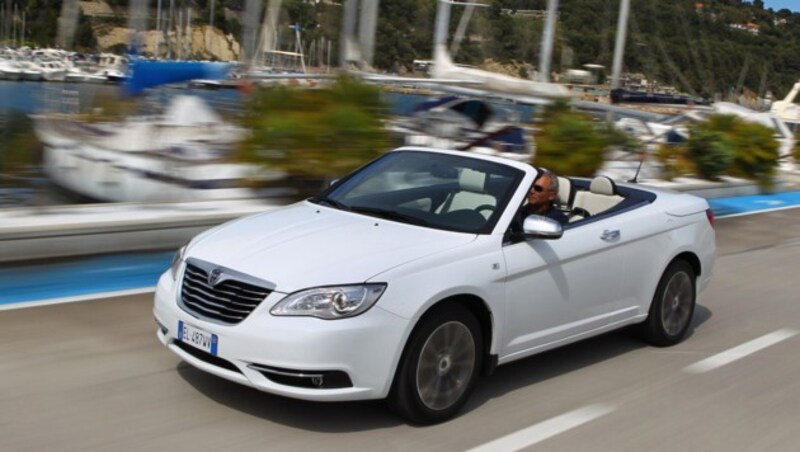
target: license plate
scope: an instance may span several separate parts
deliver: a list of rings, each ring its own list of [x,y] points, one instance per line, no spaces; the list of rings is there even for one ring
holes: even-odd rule
[[[179,320],[178,329],[178,340],[204,351],[215,356],[217,356],[218,336],[180,321]]]

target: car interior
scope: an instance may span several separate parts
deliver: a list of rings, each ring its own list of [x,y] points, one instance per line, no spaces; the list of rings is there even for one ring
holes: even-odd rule
[[[486,190],[487,174],[483,172],[477,171],[469,168],[465,168],[460,171],[458,182],[459,190],[450,197],[437,209],[437,213],[447,213],[462,210],[467,210],[479,213],[487,220],[497,204],[497,198]]]
[[[405,217],[405,221],[459,231],[483,233],[489,232],[499,217],[498,207],[506,204],[523,174],[512,171],[506,173],[485,169],[481,166],[457,166],[441,167],[435,165],[430,167],[412,167],[401,176],[397,173],[387,172],[375,179],[368,179],[346,195],[346,204],[355,210],[371,209],[371,214],[376,214],[375,209],[383,210],[382,215],[388,215],[387,208],[394,214],[395,219]],[[559,177],[559,191],[554,205],[568,216],[569,222],[563,226],[565,230],[600,219],[652,202],[656,195],[650,192],[629,187],[618,187],[610,177],[598,176],[592,179]]]
[[[561,210],[568,216],[570,224],[596,217],[601,217],[652,202],[655,198],[654,194],[634,189],[618,187],[612,179],[606,176],[597,176],[589,180],[585,179],[572,179],[559,176],[559,191],[554,205]]]

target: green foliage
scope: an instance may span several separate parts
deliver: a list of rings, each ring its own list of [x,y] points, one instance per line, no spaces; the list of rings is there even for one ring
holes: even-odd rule
[[[41,154],[42,146],[35,134],[29,132],[33,127],[31,119],[25,115],[17,114],[11,114],[6,117],[7,122],[4,130],[0,130],[0,187],[19,187],[18,178],[28,176],[41,161]]]
[[[732,158],[728,172],[733,175],[752,179],[756,181],[764,188],[770,188],[779,159],[779,146],[774,137],[774,132],[769,128],[759,124],[746,122],[736,116],[728,115],[712,115],[707,123],[699,124],[696,130],[718,133],[724,136],[732,151]],[[692,134],[697,132],[692,130]]]
[[[673,85],[685,92],[709,98],[713,95],[736,96],[746,89],[761,95],[770,90],[779,99],[789,90],[800,72],[800,14],[785,9],[775,12],[744,1],[705,1],[699,10],[693,0],[637,0],[631,4],[624,71],[642,73],[649,79]],[[479,66],[488,59],[505,64],[513,62],[537,63],[543,22],[540,18],[515,13],[519,10],[544,10],[547,0],[486,0],[491,8],[477,8],[455,61]],[[604,0],[568,0],[560,3],[552,69],[558,73],[566,70],[559,57],[566,46],[574,51],[573,67],[595,62],[611,68],[619,2]],[[399,65],[410,69],[413,59],[431,59],[436,2],[432,0],[394,0],[380,3],[375,42],[375,68],[387,70]],[[321,37],[332,44],[332,54],[337,55],[342,6],[339,2],[310,2],[306,0],[285,0],[281,23],[300,23],[305,46],[312,46]],[[62,1],[20,0],[14,2],[27,14],[26,42],[35,46],[53,45]],[[243,27],[235,18],[226,19],[225,9],[241,13],[246,2],[242,0],[215,0],[215,26],[239,38]],[[211,0],[177,0],[175,6],[192,6],[198,23],[208,21]],[[118,14],[117,18],[94,18],[95,23],[124,25],[129,0],[108,0]],[[759,36],[732,29],[729,24],[752,22],[760,26]],[[94,44],[84,24],[75,45],[88,49]],[[457,27],[463,7],[453,6],[449,25],[450,37]],[[153,12],[158,0],[149,0],[149,6]],[[775,24],[775,19],[785,19],[785,24]]]
[[[381,2],[376,31],[374,59],[374,65],[379,68],[388,69],[398,65],[410,68],[414,59],[431,59],[436,2],[430,2],[422,0],[395,0],[391,2]]]
[[[576,111],[572,111],[560,104],[555,104],[543,113],[544,121],[541,128],[541,132],[536,136],[536,151],[533,163],[538,166],[545,167],[559,174],[590,177],[600,168],[604,160],[604,154],[607,144],[602,135],[596,129],[590,117]]]
[[[120,121],[137,113],[140,107],[140,99],[133,97],[125,97],[121,98],[117,95],[101,94],[94,97],[91,102],[89,113],[80,115],[81,120],[92,123],[103,122],[113,122]]]
[[[717,180],[720,176],[725,175],[734,159],[734,152],[733,145],[724,133],[709,128],[706,122],[691,129],[687,147],[688,155],[694,163],[699,176],[711,180]]]
[[[793,149],[793,157],[795,164],[800,164],[800,133],[795,135],[795,141]]]
[[[739,94],[744,87],[762,95],[769,89],[781,98],[796,80],[800,64],[800,13],[781,13],[788,21],[787,25],[775,26],[773,21],[778,15],[745,2],[704,1],[702,9],[696,10],[694,0],[638,0],[632,2],[625,56],[625,71],[644,73],[648,78],[671,84],[686,92],[710,98],[715,92],[726,96]],[[600,0],[572,0],[562,2],[560,9],[561,19],[558,26],[564,33],[564,42],[575,50],[575,64],[596,63],[611,67],[619,2]],[[757,37],[745,31],[731,29],[729,24],[753,22],[761,27]]]
[[[252,132],[239,148],[239,155],[243,160],[282,170],[293,176],[329,179],[343,176],[384,152],[389,144],[389,137],[382,123],[384,108],[379,98],[379,89],[342,76],[330,87],[313,90],[279,87],[258,89],[247,103],[246,112],[243,122]]]
[[[752,123],[744,123],[734,131],[732,136],[735,152],[735,157],[732,169],[732,175],[742,176],[754,179],[763,188],[771,189],[779,158],[779,145],[773,136],[773,131],[763,125]]]
[[[86,51],[90,51],[95,49],[97,45],[97,41],[92,28],[88,17],[80,13],[79,20],[74,40],[75,48]]]
[[[667,144],[660,144],[655,153],[656,160],[662,165],[662,177],[666,180],[670,180],[683,175],[696,173],[695,167],[691,160],[687,155],[687,148],[684,146],[679,146]]]
[[[639,151],[640,144],[634,137],[615,127],[610,123],[604,123],[598,128],[598,132],[601,136],[604,142],[608,146],[614,147],[627,152],[631,153]]]

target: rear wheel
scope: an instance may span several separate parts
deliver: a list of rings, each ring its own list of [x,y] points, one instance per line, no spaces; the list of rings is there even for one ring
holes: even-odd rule
[[[476,319],[467,309],[455,304],[449,304],[437,308],[424,316],[411,335],[397,372],[393,387],[388,400],[391,407],[400,415],[416,423],[431,424],[444,421],[455,415],[463,406],[472,390],[482,362],[482,337],[480,327]]]
[[[669,265],[659,282],[647,319],[643,326],[643,337],[650,343],[657,346],[669,346],[679,343],[685,336],[690,326],[696,302],[696,276],[694,270],[690,264],[683,260],[676,260]]]

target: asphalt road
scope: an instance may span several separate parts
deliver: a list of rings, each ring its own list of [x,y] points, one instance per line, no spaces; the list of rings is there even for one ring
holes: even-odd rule
[[[426,428],[411,426],[387,412],[381,402],[313,403],[272,396],[205,374],[186,365],[156,341],[149,295],[4,311],[0,311],[0,451],[184,450],[464,450],[484,446],[483,450],[537,449],[563,451],[590,450],[629,451],[657,450],[722,451],[799,450],[800,432],[800,316],[800,208],[764,214],[718,220],[718,256],[713,282],[700,298],[692,334],[684,343],[666,350],[645,346],[628,332],[616,332],[499,368],[493,377],[483,378],[461,417],[447,423]]]

